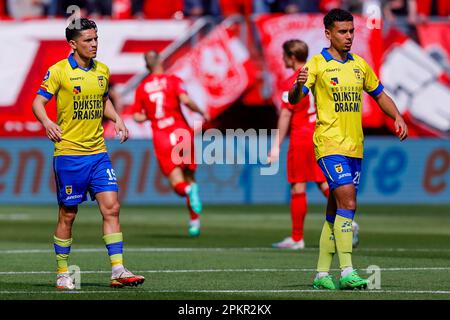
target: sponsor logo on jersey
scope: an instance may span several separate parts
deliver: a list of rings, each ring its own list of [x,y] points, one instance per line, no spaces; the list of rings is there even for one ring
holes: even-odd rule
[[[104,88],[105,86],[105,81],[104,76],[98,76],[98,83],[100,88]]]
[[[334,78],[331,78],[330,84],[332,84],[333,86],[337,86],[335,85],[339,84],[338,78],[336,77],[332,77]]]
[[[74,86],[73,91],[74,94],[76,95],[80,93],[81,93],[81,86]]]

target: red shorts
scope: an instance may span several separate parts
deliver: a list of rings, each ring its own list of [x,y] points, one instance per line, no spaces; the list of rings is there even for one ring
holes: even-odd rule
[[[312,141],[305,142],[298,138],[296,139],[291,139],[287,156],[287,169],[288,181],[289,183],[314,182],[325,182],[326,179],[316,161],[314,151],[314,147]]]
[[[187,169],[192,171],[196,170],[197,166],[195,162],[194,141],[194,137],[192,129],[185,127],[171,127],[171,129],[157,130],[153,130],[153,145],[157,160],[164,175],[168,176],[177,166],[184,170]],[[181,131],[176,129],[185,129]]]

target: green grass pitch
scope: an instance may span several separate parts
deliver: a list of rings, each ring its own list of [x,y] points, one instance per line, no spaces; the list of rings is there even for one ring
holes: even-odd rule
[[[55,290],[55,262],[52,243],[52,237],[57,217],[56,206],[1,206],[0,211],[0,299],[144,299],[159,300],[194,299],[205,300],[250,299],[254,300],[329,299],[450,299],[450,205],[430,206],[360,205],[356,219],[360,225],[360,245],[354,252],[353,261],[362,276],[369,277],[366,268],[373,264],[380,267],[380,289],[336,292],[314,291],[311,287],[318,251],[319,234],[324,220],[324,206],[311,205],[306,219],[305,238],[307,248],[302,251],[272,249],[270,244],[290,235],[289,206],[206,206],[202,218],[202,235],[195,239],[187,238],[188,214],[183,206],[122,206],[121,220],[125,243],[125,264],[129,269],[147,277],[144,285],[137,288],[110,289],[109,284],[110,268],[101,233],[101,217],[96,206],[81,205],[73,230],[74,241],[69,264],[78,266],[81,271],[81,288],[71,293]],[[333,275],[338,276],[338,264],[335,256]]]

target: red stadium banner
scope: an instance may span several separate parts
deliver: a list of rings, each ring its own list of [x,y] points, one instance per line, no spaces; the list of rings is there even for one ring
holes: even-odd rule
[[[290,15],[261,15],[255,18],[255,22],[262,42],[263,52],[268,72],[272,78],[273,86],[273,92],[272,96],[274,104],[278,107],[280,107],[282,88],[283,81],[293,72],[286,69],[282,60],[282,45],[285,41],[298,38],[306,42],[309,47],[309,58],[318,53],[325,47],[330,46],[324,34],[323,15],[319,14],[292,14]],[[382,42],[380,30],[367,27],[367,18],[356,16],[354,21],[356,32],[356,39],[353,45],[352,51],[360,55],[378,72],[381,54]],[[365,102],[363,110],[363,123],[365,127],[380,127],[384,122],[382,113],[369,96],[365,94]]]
[[[65,20],[54,20],[18,22],[0,22],[0,42],[9,44],[0,51],[0,136],[38,136],[46,134],[40,123],[36,121],[31,108],[34,97],[49,67],[53,64],[69,55],[70,49],[64,37]],[[109,66],[111,73],[111,82],[119,86],[124,83],[134,75],[145,70],[142,57],[142,53],[150,49],[162,49],[188,30],[190,22],[176,20],[138,21],[134,20],[114,21],[99,20],[97,24],[99,29],[99,52],[98,59]],[[57,117],[54,98],[46,109],[53,120]]]
[[[438,42],[432,42],[441,40],[446,37],[434,37],[426,32],[426,36],[433,40],[422,40],[427,44],[425,49],[402,33],[392,29],[385,39],[386,50],[383,59],[383,64],[381,72],[383,83],[387,91],[394,100],[408,125],[410,136],[450,137],[450,110],[449,106],[450,96],[450,79],[448,71],[449,61],[444,51],[445,44]],[[386,116],[386,125],[394,131],[393,121]],[[424,29],[420,33],[425,36]]]
[[[209,34],[196,45],[193,49],[175,63],[168,71],[179,76],[184,81],[187,91],[203,110],[207,110],[212,119],[216,117],[240,97],[249,87],[254,82],[256,69],[251,61],[249,51],[239,39],[238,37],[229,32],[222,26],[218,26]],[[195,116],[189,112],[185,113],[191,125]]]

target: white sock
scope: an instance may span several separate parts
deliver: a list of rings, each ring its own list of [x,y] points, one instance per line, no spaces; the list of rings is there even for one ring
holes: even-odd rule
[[[351,267],[347,267],[341,271],[341,276],[344,277],[348,274],[352,272],[353,270],[353,268]]]
[[[190,220],[189,225],[193,227],[200,228],[200,219],[198,218],[194,220]]]
[[[318,272],[316,275],[316,279],[320,279],[321,278],[329,275],[329,273],[327,272]]]
[[[123,272],[125,268],[124,267],[122,264],[118,264],[120,265],[116,265],[112,267],[112,274],[118,275],[119,274]]]

